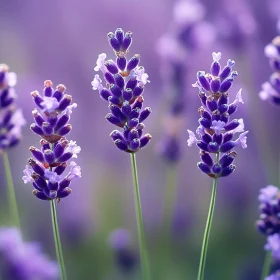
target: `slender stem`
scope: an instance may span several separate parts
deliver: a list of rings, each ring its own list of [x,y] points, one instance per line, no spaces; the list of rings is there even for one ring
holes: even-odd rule
[[[58,224],[57,220],[56,207],[55,200],[51,200],[51,207],[52,221],[53,231],[55,243],[56,253],[60,268],[61,280],[65,280],[67,279],[65,266],[63,256],[61,245],[60,237],[59,232]]]
[[[172,219],[176,194],[177,176],[177,170],[176,166],[168,166],[166,172],[166,177],[165,196],[165,200],[163,218],[163,222],[167,224],[166,229],[172,228]],[[171,232],[167,233],[167,238],[169,238],[169,233]]]
[[[271,257],[271,252],[267,251],[265,257],[264,264],[262,269],[261,280],[265,280],[268,275],[269,275],[270,271],[270,267],[272,256]]]
[[[20,227],[20,223],[17,204],[16,198],[13,181],[10,166],[8,156],[6,152],[3,152],[3,159],[6,177],[7,184],[8,190],[8,194],[9,208],[10,218],[12,222],[15,226]]]
[[[131,153],[131,158],[132,174],[134,186],[134,192],[135,206],[137,222],[138,233],[139,245],[141,262],[142,270],[142,279],[145,280],[150,280],[150,275],[148,263],[147,251],[145,237],[143,221],[140,196],[139,185],[138,179],[137,170],[136,158],[135,153]]]
[[[200,260],[198,275],[197,280],[203,280],[204,276],[205,267],[207,252],[208,244],[213,217],[215,204],[217,187],[217,178],[214,178],[212,192],[210,204],[208,214],[205,230],[203,240],[201,253]],[[219,154],[217,154],[216,158],[216,162],[218,162],[219,156]]]

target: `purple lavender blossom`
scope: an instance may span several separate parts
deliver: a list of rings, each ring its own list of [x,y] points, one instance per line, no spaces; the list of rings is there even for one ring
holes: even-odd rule
[[[260,204],[259,208],[260,210],[260,215],[259,219],[256,223],[257,229],[262,233],[268,236],[280,233],[280,224],[279,219],[280,209],[279,204],[280,206],[280,197],[278,188],[270,185],[260,190],[259,200]]]
[[[238,92],[234,101],[229,104],[229,95],[228,91],[231,87],[237,72],[232,70],[234,64],[234,60],[228,60],[227,64],[222,70],[220,64],[221,52],[212,54],[213,62],[211,66],[210,73],[206,73],[202,71],[197,72],[197,81],[193,86],[199,89],[199,95],[202,105],[198,110],[201,117],[199,120],[199,125],[196,131],[199,138],[197,140],[195,133],[188,129],[189,137],[188,146],[195,144],[200,148],[201,161],[197,164],[200,170],[213,178],[224,177],[230,175],[235,169],[235,165],[232,164],[236,156],[236,152],[232,149],[239,145],[243,148],[247,148],[246,140],[248,131],[244,131],[244,124],[243,119],[234,119],[230,121],[230,117],[237,109],[238,103],[243,103],[241,94],[241,90]],[[217,155],[218,163],[212,158],[211,154]],[[233,141],[235,133],[241,133],[237,139]]]
[[[66,163],[72,158],[77,158],[77,154],[82,150],[73,140],[68,141],[64,136],[70,132],[73,127],[68,123],[73,109],[77,107],[77,103],[72,103],[72,96],[64,93],[66,89],[64,85],[58,85],[55,91],[52,87],[53,85],[51,81],[47,80],[44,84],[44,96],[42,97],[37,90],[31,93],[34,101],[38,108],[32,111],[35,122],[31,126],[31,130],[43,138],[40,142],[41,149],[31,146],[30,151],[33,157],[28,159],[28,164],[25,169],[23,179],[25,183],[31,182],[34,188],[33,194],[43,200],[49,200],[56,199],[57,201],[69,195],[72,191],[69,187],[73,179],[77,177],[81,177],[81,168],[73,161]],[[69,171],[67,175],[62,175],[66,169],[69,165]]]
[[[46,255],[44,255],[38,243],[24,242],[22,238],[21,232],[16,228],[0,228],[0,245],[1,275],[2,279],[25,280],[33,280],[37,279],[44,280],[52,280],[59,279],[59,272],[57,264],[54,262],[49,260]]]
[[[21,110],[16,108],[15,102],[16,98],[16,94],[14,88],[16,84],[17,80],[16,73],[10,72],[8,66],[4,64],[0,64],[0,151],[16,146],[19,142],[21,138],[21,130],[22,126],[26,123]]]
[[[110,32],[108,35],[108,40],[116,55],[116,60],[106,60],[107,55],[104,53],[100,54],[97,60],[97,64],[94,70],[97,71],[101,70],[107,85],[103,86],[101,78],[96,74],[91,84],[94,91],[98,90],[101,98],[108,102],[110,111],[106,116],[107,121],[123,129],[121,133],[119,130],[114,130],[110,135],[113,140],[116,147],[123,151],[130,153],[134,153],[143,148],[150,142],[151,138],[150,134],[143,135],[144,123],[145,119],[151,114],[151,107],[142,108],[144,100],[142,94],[144,90],[144,86],[149,82],[148,75],[143,67],[139,66],[140,58],[139,54],[134,55],[131,59],[127,60],[126,56],[132,41],[132,32],[125,32],[119,28],[114,33]]]
[[[135,267],[137,264],[137,258],[134,251],[131,248],[131,244],[132,242],[130,233],[128,230],[120,228],[113,231],[111,233],[109,237],[109,243],[110,245],[113,250],[116,264],[123,272],[128,273],[132,271]]]
[[[270,65],[272,69],[274,72],[270,77],[269,81],[265,82],[262,86],[262,90],[259,94],[260,98],[263,100],[267,100],[273,104],[278,105],[279,107],[280,103],[280,36],[278,36],[273,39],[271,43],[266,46],[264,51],[266,56],[269,58]]]

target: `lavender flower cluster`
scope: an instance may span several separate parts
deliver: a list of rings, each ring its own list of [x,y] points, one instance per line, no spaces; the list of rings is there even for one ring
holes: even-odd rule
[[[73,161],[66,163],[72,158],[77,158],[77,154],[82,150],[74,141],[70,141],[66,139],[65,135],[71,131],[72,127],[69,123],[73,108],[77,107],[77,103],[72,103],[72,96],[65,94],[66,87],[63,85],[58,85],[55,91],[51,81],[47,80],[44,84],[44,94],[42,97],[37,90],[31,93],[35,104],[37,105],[38,109],[34,109],[32,113],[35,121],[30,127],[33,132],[42,137],[40,142],[41,149],[31,146],[30,151],[34,158],[29,158],[28,163],[24,171],[23,179],[25,183],[31,182],[34,188],[33,194],[40,199],[45,200],[49,200],[56,199],[57,201],[69,195],[72,191],[69,187],[73,179],[77,177],[81,177],[81,168]],[[67,175],[62,175],[69,164],[70,170]]]
[[[16,94],[14,88],[16,84],[17,80],[16,73],[10,72],[8,66],[4,64],[0,64],[0,151],[16,146],[19,142],[21,138],[21,127],[25,124],[25,120],[20,109],[17,109],[16,104],[15,106]]]
[[[267,242],[265,246],[265,250],[270,251],[273,259],[279,261],[280,259],[280,222],[279,218],[280,212],[280,192],[278,188],[272,185],[270,185],[260,190],[259,198],[260,207],[259,205],[260,215],[259,219],[256,223],[257,229],[263,234],[267,236]],[[265,279],[268,280],[272,280],[276,279],[276,280],[280,279],[280,272],[277,272]]]
[[[46,255],[43,254],[40,247],[38,243],[32,242],[24,242],[22,239],[21,232],[16,228],[0,228],[0,261],[1,273],[2,279],[21,280],[54,280],[59,278],[59,274],[58,267],[56,263],[49,260]]]
[[[263,100],[267,100],[272,103],[279,106],[280,104],[280,36],[276,36],[272,41],[272,42],[265,47],[265,54],[269,59],[270,65],[272,69],[274,72],[270,77],[269,81],[265,82],[262,86],[262,90],[259,94],[260,98]]]
[[[243,119],[234,119],[230,121],[230,117],[236,112],[238,103],[243,103],[241,95],[241,89],[237,94],[235,99],[231,104],[229,101],[229,94],[228,92],[232,85],[235,77],[238,75],[237,72],[232,70],[235,62],[229,59],[226,66],[222,69],[220,64],[221,52],[211,54],[213,55],[213,62],[210,69],[210,73],[206,73],[202,71],[197,72],[197,82],[192,86],[199,89],[199,95],[202,105],[198,111],[200,115],[199,125],[196,131],[199,138],[197,139],[194,132],[188,130],[189,135],[188,146],[195,144],[200,148],[200,152],[201,162],[197,163],[201,171],[214,178],[229,176],[235,169],[233,162],[236,156],[236,153],[233,149],[240,144],[243,148],[247,148],[246,140],[248,131],[244,131],[244,124]],[[237,139],[233,141],[235,133],[241,133]],[[216,155],[216,161],[212,158],[211,154]],[[220,153],[224,155],[220,159]]]
[[[139,66],[140,58],[140,54],[135,54],[131,59],[127,60],[126,56],[132,41],[132,32],[125,32],[119,27],[115,32],[108,33],[108,40],[116,55],[116,60],[106,60],[107,55],[104,53],[100,54],[97,60],[97,65],[94,70],[102,72],[107,86],[103,86],[102,81],[99,75],[95,75],[94,79],[91,83],[93,90],[98,90],[101,98],[108,102],[110,111],[106,116],[107,121],[123,129],[122,131],[114,130],[110,135],[113,140],[116,147],[123,151],[130,153],[134,153],[147,145],[151,139],[151,135],[147,134],[143,135],[144,124],[143,123],[151,113],[151,107],[142,108],[144,99],[142,95],[145,85],[149,82],[147,74],[142,66]]]

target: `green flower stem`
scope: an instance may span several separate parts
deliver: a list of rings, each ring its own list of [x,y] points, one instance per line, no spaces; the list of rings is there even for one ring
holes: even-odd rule
[[[271,258],[272,260],[271,252],[267,251],[265,257],[264,264],[262,269],[261,280],[265,280],[268,275],[269,275],[270,270]]]
[[[4,150],[3,155],[3,159],[7,183],[8,191],[9,211],[10,217],[12,224],[19,228],[20,228],[20,223],[18,210],[16,198],[13,181],[10,166],[8,156],[6,152]]]
[[[64,262],[63,255],[62,251],[60,238],[58,225],[57,218],[56,208],[56,204],[55,200],[51,200],[51,207],[52,221],[53,231],[55,243],[56,253],[60,268],[60,270],[61,280],[65,280],[67,279],[65,266]]]
[[[148,263],[147,251],[145,237],[143,221],[140,196],[139,185],[137,171],[136,157],[135,153],[130,154],[131,158],[132,174],[134,186],[134,190],[135,206],[137,221],[138,234],[139,242],[140,255],[142,271],[142,279],[145,280],[150,280],[149,264]]]
[[[198,275],[197,280],[203,280],[204,276],[205,267],[207,252],[208,245],[211,227],[212,222],[213,218],[215,204],[217,188],[217,178],[214,178],[212,192],[210,204],[208,214],[205,230],[203,240],[201,253],[200,260]],[[217,153],[216,158],[216,162],[218,162],[219,158],[219,153]]]
[[[167,230],[171,229],[172,225],[172,219],[175,201],[176,196],[177,176],[177,165],[168,166],[166,172],[166,177],[165,196],[165,200],[163,216],[163,221],[166,225]],[[167,231],[167,238],[169,238],[170,234],[170,230],[168,233]]]

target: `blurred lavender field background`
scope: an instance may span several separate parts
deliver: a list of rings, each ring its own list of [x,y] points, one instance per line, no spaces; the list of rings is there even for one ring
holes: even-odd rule
[[[16,91],[18,95],[17,105],[22,109],[28,125],[23,128],[23,139],[18,146],[8,151],[15,187],[24,239],[28,241],[38,240],[47,254],[55,259],[49,204],[32,196],[32,187],[23,183],[22,178],[31,145],[39,146],[38,137],[30,131],[29,126],[33,121],[31,112],[35,107],[30,95],[33,90],[42,91],[44,80],[51,79],[55,84],[64,83],[78,106],[71,120],[72,127],[71,138],[79,144],[82,150],[76,162],[82,167],[82,178],[72,183],[72,194],[60,202],[57,208],[65,260],[69,279],[122,280],[140,279],[140,271],[130,162],[128,154],[118,151],[109,136],[113,128],[104,118],[108,111],[107,105],[91,87],[97,56],[104,51],[110,58],[114,58],[107,40],[107,33],[119,27],[133,32],[133,43],[130,49],[129,57],[137,53],[141,54],[141,62],[149,76],[151,83],[146,86],[144,96],[146,106],[150,106],[153,112],[146,123],[146,129],[153,137],[149,146],[138,153],[138,167],[144,220],[153,280],[195,279],[197,271],[202,239],[211,190],[212,180],[200,172],[196,165],[199,158],[197,149],[190,149],[187,145],[187,128],[194,130],[197,126],[199,102],[196,89],[192,88],[198,70],[207,70],[212,61],[212,52],[222,52],[222,65],[230,58],[236,61],[235,69],[239,73],[232,91],[234,96],[241,87],[245,104],[240,106],[237,115],[243,118],[248,131],[248,148],[237,155],[236,170],[232,176],[219,179],[217,200],[207,259],[205,279],[250,280],[259,279],[264,258],[265,238],[255,230],[255,222],[258,217],[258,191],[268,184],[278,185],[279,179],[280,132],[278,128],[280,113],[278,108],[260,100],[258,94],[271,73],[268,61],[264,54],[264,48],[277,34],[277,23],[280,12],[280,1],[228,0],[172,0],[66,1],[11,0],[2,2],[0,13],[0,62],[6,63],[18,76]],[[167,189],[167,173],[171,169],[177,177],[175,200],[171,222],[164,218],[164,213]],[[8,225],[8,221],[4,167],[1,162],[0,225]],[[164,150],[169,142],[172,148],[180,146],[180,153]]]

